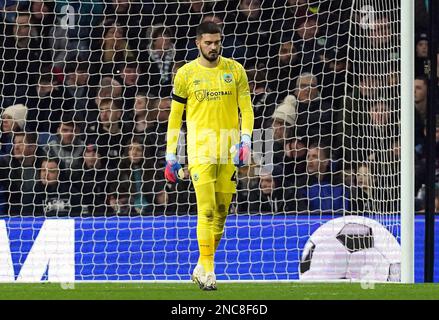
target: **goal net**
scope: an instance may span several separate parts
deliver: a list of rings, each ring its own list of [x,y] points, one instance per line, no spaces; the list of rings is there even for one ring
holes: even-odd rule
[[[199,56],[195,41],[195,30],[201,21],[214,21],[222,26],[222,55],[237,60],[247,71],[255,117],[251,166],[238,169],[238,191],[230,207],[224,235],[215,258],[217,279],[223,280],[361,279],[366,272],[371,279],[398,281],[400,226],[400,0],[308,1],[304,0],[176,1],[103,0],[65,1],[2,1],[1,15],[0,56],[1,142],[0,173],[0,281],[83,280],[188,280],[198,258],[196,234],[196,198],[187,170],[185,146],[185,125],[181,130],[178,151],[180,161],[185,167],[185,179],[176,185],[167,184],[164,178],[167,123],[170,111],[173,76],[179,67]]]

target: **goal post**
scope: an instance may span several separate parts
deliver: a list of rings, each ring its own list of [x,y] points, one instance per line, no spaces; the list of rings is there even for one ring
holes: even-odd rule
[[[405,283],[414,283],[414,255],[415,251],[414,244],[415,225],[414,220],[414,172],[414,110],[413,105],[414,59],[413,54],[415,29],[414,31],[414,3],[410,1],[401,1],[401,107],[401,141],[405,141],[401,146],[401,236],[402,258],[401,281]]]

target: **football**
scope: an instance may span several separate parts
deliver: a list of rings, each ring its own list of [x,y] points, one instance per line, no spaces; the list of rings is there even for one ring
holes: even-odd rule
[[[355,216],[347,216],[330,220],[318,228],[310,237],[304,246],[299,265],[299,279],[304,280],[314,280],[319,281],[343,279],[358,281],[399,282],[401,273],[400,269],[401,263],[401,247],[397,240],[383,225],[376,221],[365,217]]]

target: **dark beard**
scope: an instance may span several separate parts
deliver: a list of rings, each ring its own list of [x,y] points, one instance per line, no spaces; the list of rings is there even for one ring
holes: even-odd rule
[[[212,62],[216,61],[217,60],[219,55],[217,54],[215,58],[210,57],[204,54],[204,53],[201,49],[200,51],[202,55],[207,61]]]

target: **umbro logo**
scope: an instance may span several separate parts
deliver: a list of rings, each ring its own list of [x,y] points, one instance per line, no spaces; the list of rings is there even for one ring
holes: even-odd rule
[[[193,83],[194,87],[195,86],[199,85],[201,81],[199,80],[194,80]]]

